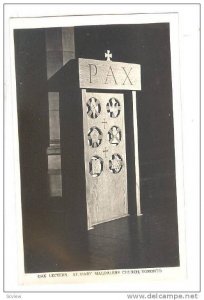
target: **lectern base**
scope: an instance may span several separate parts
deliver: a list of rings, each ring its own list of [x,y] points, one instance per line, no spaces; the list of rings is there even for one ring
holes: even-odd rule
[[[112,218],[112,219],[105,221],[98,222],[94,224],[91,224],[93,225],[89,228],[87,229],[89,230],[94,229],[94,227],[98,225],[103,223],[107,223],[112,221],[126,217],[130,216],[128,215],[130,214],[124,214],[124,215]]]

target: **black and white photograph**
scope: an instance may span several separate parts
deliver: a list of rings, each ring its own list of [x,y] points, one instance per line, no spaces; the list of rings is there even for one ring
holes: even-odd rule
[[[34,29],[14,29],[16,79],[22,201],[23,234],[25,273],[31,273],[70,271],[174,267],[179,266],[179,255],[175,169],[174,137],[172,95],[169,23],[153,23],[155,24],[83,26]]]
[[[35,283],[39,284],[81,282],[107,279],[134,280],[141,278],[148,280],[166,278],[185,278],[184,208],[182,184],[182,142],[179,115],[179,95],[178,48],[178,16],[173,13],[144,15],[136,14],[99,16],[95,15],[71,16],[13,19],[10,31],[13,55],[12,63],[12,95],[15,132],[16,174],[16,208],[19,267],[18,271],[20,284]]]

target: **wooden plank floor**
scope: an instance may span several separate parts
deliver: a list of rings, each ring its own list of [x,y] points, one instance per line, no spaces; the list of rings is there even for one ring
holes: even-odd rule
[[[63,215],[60,213],[54,213],[48,217],[48,215],[36,219],[36,222],[31,222],[24,232],[25,250],[25,269],[27,273],[40,272],[49,272],[83,270],[96,270],[111,269],[134,268],[145,268],[171,266],[179,266],[179,259],[177,237],[177,225],[172,220],[171,214],[167,215],[156,215],[148,214],[141,217],[131,216],[98,225],[92,230],[80,235],[69,232],[64,226]]]

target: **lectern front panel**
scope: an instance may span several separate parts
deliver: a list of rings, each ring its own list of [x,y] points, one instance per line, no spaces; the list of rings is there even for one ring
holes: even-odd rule
[[[100,93],[96,93],[88,92],[82,97],[83,109],[84,143],[84,147],[86,187],[87,215],[88,219],[88,227],[90,229],[94,225],[122,217],[128,214],[127,195],[127,176],[126,155],[125,132],[124,107],[124,94]]]

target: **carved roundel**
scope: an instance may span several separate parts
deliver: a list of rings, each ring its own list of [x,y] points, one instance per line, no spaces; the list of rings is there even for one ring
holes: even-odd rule
[[[110,144],[114,145],[118,145],[120,143],[122,135],[121,130],[120,128],[116,126],[112,126],[108,132],[108,139],[110,143]]]
[[[97,99],[93,97],[91,97],[87,102],[87,113],[90,118],[94,119],[98,117],[101,111],[101,105],[98,99]]]
[[[114,174],[116,174],[120,172],[123,166],[123,162],[122,157],[118,154],[113,154],[110,160],[109,161],[109,167],[110,171]]]
[[[101,172],[102,174],[103,168],[103,162],[102,158],[96,155],[94,156],[93,156],[89,162],[89,172],[92,177],[96,177],[100,176]]]
[[[103,137],[101,130],[95,126],[91,127],[88,133],[88,140],[89,146],[93,147],[91,148],[96,148],[101,144],[102,140],[102,135]]]
[[[110,117],[115,118],[119,116],[121,108],[120,103],[116,98],[110,98],[106,106],[107,112],[109,113]]]

